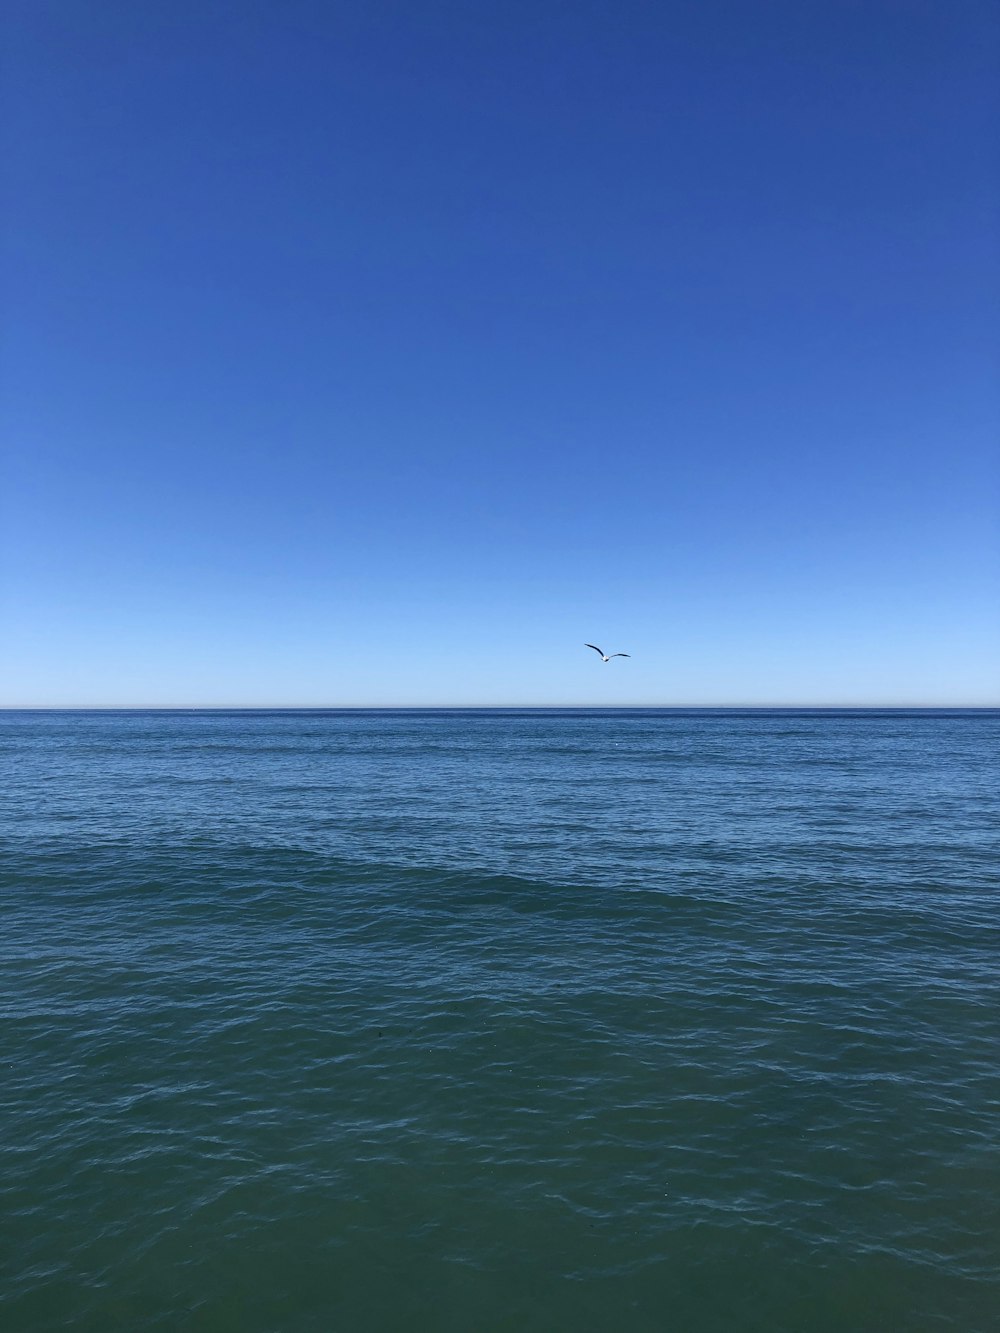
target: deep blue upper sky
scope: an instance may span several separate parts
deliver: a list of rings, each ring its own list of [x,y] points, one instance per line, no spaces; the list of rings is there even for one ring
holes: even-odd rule
[[[4,359],[0,704],[991,703],[1000,699],[997,331],[999,10],[992,0],[617,0],[161,2],[10,0],[4,22]],[[603,667],[583,641],[634,654]]]

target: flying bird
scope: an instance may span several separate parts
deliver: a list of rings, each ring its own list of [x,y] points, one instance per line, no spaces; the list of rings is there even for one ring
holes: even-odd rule
[[[597,652],[601,658],[602,662],[607,663],[614,657],[630,657],[630,654],[620,652],[606,656],[601,649],[590,643],[583,645],[590,648]]]

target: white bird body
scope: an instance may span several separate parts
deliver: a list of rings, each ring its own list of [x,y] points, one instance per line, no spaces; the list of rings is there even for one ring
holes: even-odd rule
[[[590,643],[583,645],[594,650],[601,658],[602,662],[607,663],[614,657],[630,657],[630,654],[620,652],[609,655],[604,654],[602,650],[596,646]]]

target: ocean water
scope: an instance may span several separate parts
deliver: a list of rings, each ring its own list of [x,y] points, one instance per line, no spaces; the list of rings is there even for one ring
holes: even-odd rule
[[[534,711],[0,713],[0,1326],[8,1333],[63,1329],[233,1333],[767,1333],[984,1332],[1000,1327],[1000,712]]]

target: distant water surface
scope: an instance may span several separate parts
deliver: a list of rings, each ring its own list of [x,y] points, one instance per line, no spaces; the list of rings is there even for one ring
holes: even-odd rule
[[[136,1330],[218,1333],[912,1333],[1000,1328],[1000,925],[999,920],[1000,714],[994,711],[485,711],[0,713],[0,1323],[7,1333]]]

